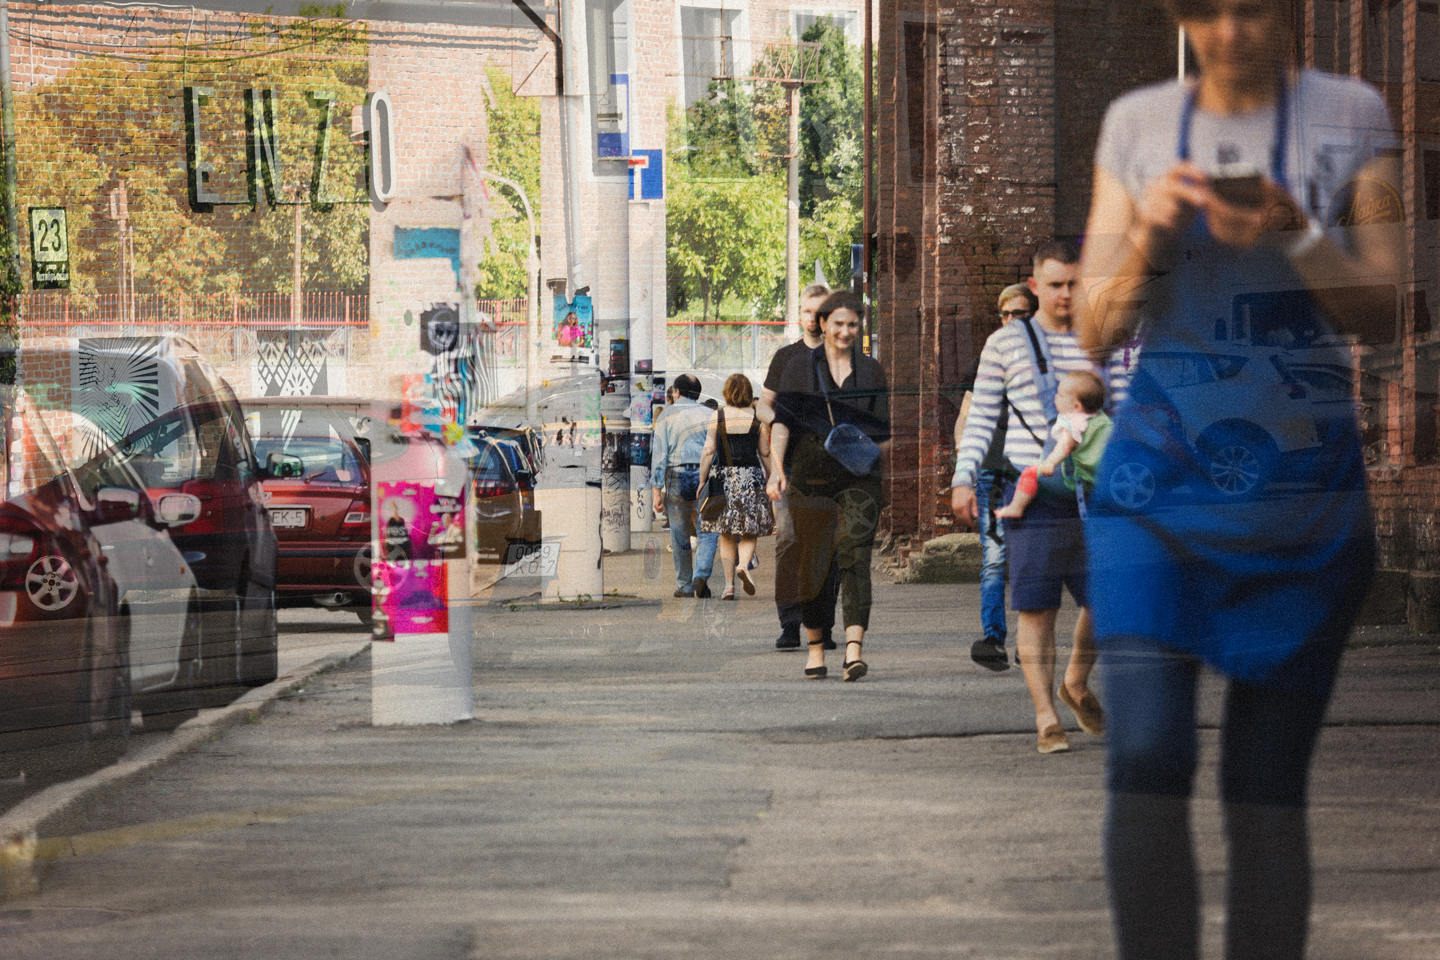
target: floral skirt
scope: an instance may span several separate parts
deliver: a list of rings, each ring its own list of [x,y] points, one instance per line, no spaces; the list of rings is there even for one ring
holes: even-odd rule
[[[707,533],[719,533],[741,537],[754,537],[771,534],[774,529],[774,517],[770,502],[765,491],[765,478],[763,470],[758,467],[730,466],[716,466],[711,469],[718,471],[723,481],[726,501],[724,510],[715,521],[701,521],[701,531]]]

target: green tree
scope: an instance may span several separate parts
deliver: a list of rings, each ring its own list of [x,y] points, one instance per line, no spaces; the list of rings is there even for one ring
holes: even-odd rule
[[[757,301],[773,288],[774,277],[783,274],[785,243],[785,201],[783,184],[773,178],[759,177],[719,181],[692,178],[684,173],[670,178],[667,195],[668,266],[672,278],[701,301],[704,320],[727,296]]]
[[[806,273],[818,260],[831,286],[846,286],[850,276],[850,245],[858,240],[862,226],[862,213],[858,205],[847,197],[835,196],[819,203],[812,216],[801,220],[800,261],[802,273]]]
[[[801,149],[800,206],[802,218],[814,216],[818,206],[831,198],[840,197],[851,199],[858,207],[863,183],[862,121],[863,117],[863,76],[861,52],[847,40],[843,31],[831,18],[823,18],[805,31],[801,41],[819,44],[815,73],[801,91]]]
[[[147,52],[143,59],[100,56],[77,59],[63,75],[16,98],[17,122],[24,133],[19,152],[20,204],[66,206],[71,236],[72,293],[83,301],[112,284],[120,257],[118,230],[108,219],[107,195],[123,182],[127,192],[136,293],[223,293],[290,290],[294,255],[294,207],[283,201],[302,200],[302,269],[305,286],[361,292],[368,282],[368,226],[363,147],[348,138],[347,108],[364,100],[368,43],[363,25],[325,21],[257,22],[247,36],[190,45],[180,36]],[[204,214],[189,209],[185,156],[184,88],[209,86],[216,90],[214,102],[205,106],[202,149],[216,164],[216,187],[226,198],[247,196],[244,91],[251,87],[273,88],[279,173],[276,185],[282,205],[218,205]],[[310,205],[309,193],[320,111],[307,94],[327,90],[335,101],[325,191],[339,202],[318,209]]]
[[[486,68],[489,85],[494,94],[488,117],[490,170],[520,185],[529,199],[538,229],[541,197],[540,114],[538,103],[534,99],[516,96],[505,71],[495,66]],[[492,196],[500,198],[482,259],[479,264],[475,295],[477,299],[511,299],[527,296],[529,291],[528,259],[530,227],[520,200],[510,188],[486,181]]]

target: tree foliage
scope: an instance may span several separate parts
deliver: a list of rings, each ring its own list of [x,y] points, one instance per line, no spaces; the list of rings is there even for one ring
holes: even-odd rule
[[[670,269],[689,294],[700,298],[704,318],[728,296],[756,300],[768,293],[776,273],[783,273],[785,249],[785,201],[783,185],[773,178],[755,177],[732,180],[707,180],[682,175],[670,178],[667,211]]]
[[[728,246],[767,250],[768,239],[742,234],[743,217],[728,225],[727,233],[691,233],[679,240],[676,235],[678,203],[696,203],[701,196],[727,210],[738,209],[744,196],[778,196],[776,255],[749,258],[749,268],[769,272],[725,288],[730,295],[751,297],[756,314],[765,315],[781,305],[784,293],[784,194],[787,186],[789,109],[784,85],[755,78],[783,75],[782,51],[763,50],[746,83],[731,79],[713,81],[707,98],[672,116],[670,135],[671,175],[668,207],[671,239],[668,273],[671,310],[684,309],[692,295],[704,298],[704,314],[721,298],[705,296],[700,270],[716,262],[747,262]],[[863,165],[861,132],[863,85],[860,51],[847,42],[843,29],[827,17],[816,22],[800,39],[817,47],[812,69],[800,91],[800,265],[804,275],[818,258],[832,284],[848,281],[850,245],[860,239]],[[687,229],[699,216],[686,210]]]
[[[520,185],[529,199],[538,230],[541,198],[540,113],[537,101],[515,95],[505,70],[492,66],[486,70],[492,96],[488,117],[489,168],[495,173]],[[528,259],[530,227],[519,199],[510,188],[488,181],[485,187],[497,202],[492,206],[496,212],[478,269],[475,293],[477,300],[523,298],[529,293]]]
[[[24,133],[18,153],[20,205],[65,206],[70,227],[72,292],[83,300],[115,282],[121,257],[118,225],[109,220],[108,194],[123,182],[128,196],[128,223],[132,232],[134,285],[137,293],[222,293],[290,290],[294,259],[295,199],[300,199],[302,276],[306,287],[362,292],[368,281],[368,213],[363,146],[350,138],[349,113],[365,96],[368,42],[362,25],[315,21],[261,22],[225,43],[188,46],[180,36],[137,57],[86,56],[75,60],[64,74],[16,97],[17,124]],[[225,199],[247,199],[245,91],[252,87],[274,90],[279,203],[272,207],[263,192],[257,204],[217,205],[207,213],[190,209],[186,174],[184,88],[212,87],[216,96],[202,108],[201,149],[215,168],[214,186]],[[339,203],[311,206],[310,187],[321,111],[308,92],[327,91],[334,99],[324,191]]]

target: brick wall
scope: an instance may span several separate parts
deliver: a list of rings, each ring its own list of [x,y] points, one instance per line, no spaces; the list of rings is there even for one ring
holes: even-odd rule
[[[940,0],[902,0],[882,6],[878,52],[878,299],[882,348],[897,382],[897,441],[889,475],[893,533],[925,537],[934,528],[937,489],[948,486],[951,432],[959,401],[958,385],[995,323],[994,299],[999,289],[1028,275],[1030,251],[1044,238],[1080,234],[1088,207],[1091,160],[1101,115],[1115,92],[1165,77],[1174,65],[1174,33],[1156,9],[1091,2],[944,2]]]

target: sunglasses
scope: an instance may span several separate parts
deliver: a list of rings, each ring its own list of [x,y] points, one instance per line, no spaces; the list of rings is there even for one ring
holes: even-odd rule
[[[1029,317],[1032,311],[1025,309],[1020,310],[1000,310],[1000,317],[1007,319],[1019,319]]]

